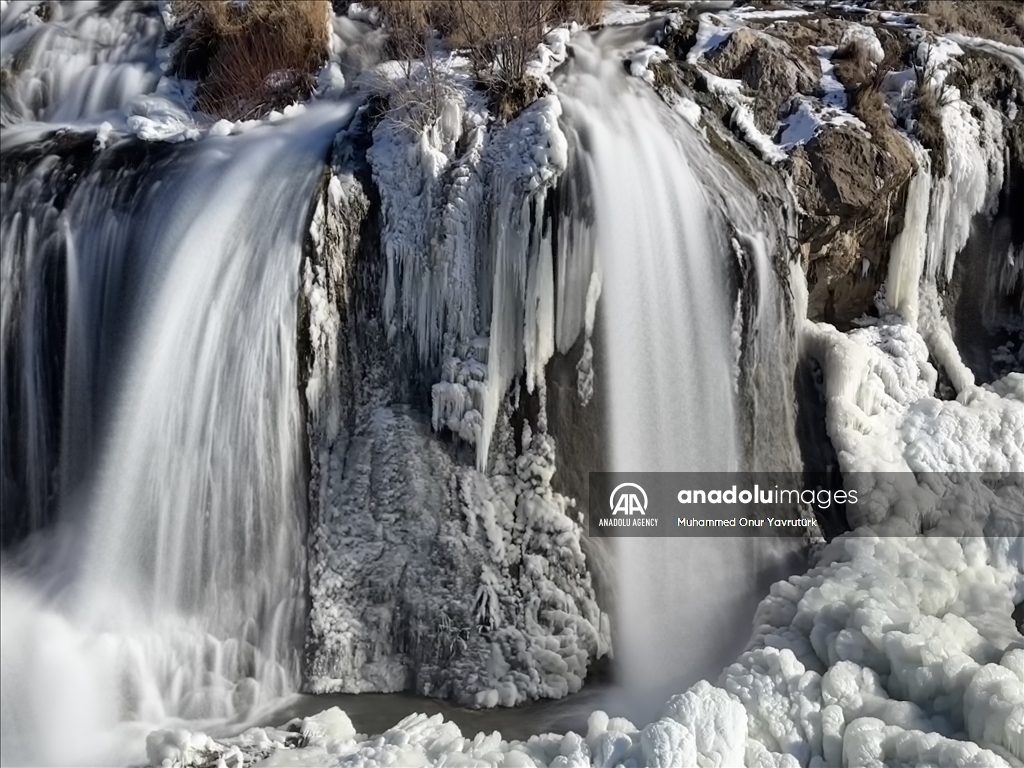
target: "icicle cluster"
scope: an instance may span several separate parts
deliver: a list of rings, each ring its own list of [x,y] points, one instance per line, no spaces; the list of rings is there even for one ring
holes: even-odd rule
[[[564,301],[556,317],[556,292],[587,295],[588,281],[579,289],[572,282],[590,279],[590,272],[575,274],[569,246],[560,248],[560,274],[555,276],[556,238],[548,211],[548,197],[568,165],[568,142],[559,124],[561,105],[555,96],[540,99],[504,128],[487,131],[482,107],[463,91],[452,91],[439,120],[418,132],[396,119],[388,120],[377,127],[369,155],[383,204],[382,246],[386,264],[384,309],[391,337],[402,329],[412,332],[422,363],[429,367],[443,363],[440,383],[433,387],[433,427],[449,430],[477,446],[477,465],[485,468],[498,411],[513,379],[524,372],[528,392],[543,384],[545,366],[558,347],[569,349],[585,325],[580,301]],[[488,340],[484,355],[481,338]]]

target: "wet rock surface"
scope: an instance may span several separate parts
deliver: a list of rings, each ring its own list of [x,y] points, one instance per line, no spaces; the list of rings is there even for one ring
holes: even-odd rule
[[[902,227],[901,196],[915,169],[909,150],[896,154],[889,153],[859,130],[841,126],[823,129],[806,147],[794,151],[791,168],[800,205],[807,214],[800,219],[801,248],[807,261],[810,316],[844,327],[871,308],[878,286],[885,276],[883,269],[892,240]]]

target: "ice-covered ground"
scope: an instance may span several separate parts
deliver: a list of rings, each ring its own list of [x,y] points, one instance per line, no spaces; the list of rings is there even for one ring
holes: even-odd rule
[[[421,765],[506,766],[759,766],[872,766],[889,764],[955,766],[1016,766],[1024,755],[1024,648],[1008,614],[1021,587],[1019,538],[1014,552],[982,540],[911,536],[907,533],[878,537],[866,529],[829,544],[808,574],[777,584],[758,612],[755,645],[723,673],[717,687],[704,682],[666,702],[661,718],[642,726],[594,712],[586,734],[539,735],[524,742],[504,742],[497,733],[466,736],[440,716],[412,715],[377,737],[358,736],[342,712],[328,711],[297,725],[303,736],[260,728],[222,744],[177,731],[151,735],[148,755],[155,764],[201,765],[222,754],[228,766],[241,746],[257,744],[269,751],[287,744],[297,748],[272,756],[266,765],[412,766]]]

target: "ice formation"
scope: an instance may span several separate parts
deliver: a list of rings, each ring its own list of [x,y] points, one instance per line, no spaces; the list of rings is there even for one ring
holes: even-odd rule
[[[496,355],[524,365],[524,323],[548,328],[530,342],[553,346],[553,314],[540,321],[520,303],[493,315],[490,338],[476,335],[472,324],[460,329],[455,307],[472,295],[479,251],[471,238],[491,225],[457,196],[438,208],[438,220],[448,231],[443,250],[420,228],[429,215],[399,219],[381,238],[395,258],[385,255],[381,279],[386,288],[379,339],[375,325],[360,319],[360,296],[344,293],[358,283],[352,262],[368,207],[364,191],[343,166],[347,151],[341,142],[330,178],[314,212],[312,234],[317,256],[306,264],[305,294],[312,356],[307,388],[313,468],[313,527],[311,636],[307,644],[310,688],[322,692],[415,690],[480,706],[513,705],[538,697],[559,698],[580,689],[589,664],[609,650],[608,618],[597,607],[581,547],[580,530],[566,498],[551,490],[555,448],[550,436],[525,424],[517,444],[508,421],[514,406],[494,381]],[[550,181],[538,151],[522,156],[532,141],[548,145],[552,103],[544,103],[492,139],[503,150],[486,149],[484,169],[503,156],[511,181],[504,198],[524,201]],[[431,390],[430,420],[388,401],[390,362],[371,351],[384,346],[407,354],[427,369],[438,344],[447,347]],[[494,457],[487,474],[457,461],[458,443],[450,449],[431,432],[451,433],[463,442],[480,446],[489,406]],[[401,147],[418,154],[425,148],[405,127],[396,127],[367,157],[378,186]],[[461,269],[470,282],[452,284],[447,307],[415,290],[455,269]],[[483,185],[465,159],[454,168],[452,185]],[[360,405],[362,387],[340,391],[353,367],[373,382]],[[400,197],[410,188],[394,189],[395,216],[431,202]],[[540,278],[538,266],[523,266],[521,290]],[[495,305],[502,303],[501,284],[494,283]],[[485,147],[483,132],[468,151]],[[527,260],[528,255],[514,249],[508,258]],[[509,349],[497,349],[495,338],[506,339]],[[380,536],[403,545],[385,546]],[[402,284],[411,271],[419,279]],[[489,388],[498,401],[488,405]]]
[[[514,377],[525,365],[528,390],[532,392],[555,348],[555,308],[552,242],[545,219],[545,197],[567,165],[567,141],[559,126],[560,102],[554,97],[541,98],[505,127],[488,127],[485,104],[464,72],[456,67],[439,74],[446,80],[447,97],[439,114],[415,116],[407,108],[377,126],[369,159],[382,198],[385,226],[381,242],[387,262],[383,306],[391,337],[401,328],[413,334],[421,361],[427,366],[457,358],[447,366],[487,372],[481,385],[471,387],[449,376],[434,388],[435,429],[446,429],[477,445],[477,468],[485,470],[500,405]],[[549,35],[529,73],[540,81],[548,80],[548,72],[565,59],[567,30],[555,29]],[[392,89],[416,89],[425,74],[417,70],[398,71],[388,64],[380,69]],[[489,339],[485,354],[477,341]]]
[[[748,652],[724,677],[744,681],[750,665],[790,664],[788,678],[820,696],[817,722],[800,725],[798,716],[791,721],[811,765],[935,764],[1017,765],[1024,750],[1024,677],[1020,670],[1024,647],[1007,614],[1024,595],[1024,483],[1024,412],[1019,395],[1024,375],[1015,372],[989,386],[978,386],[959,356],[937,298],[937,282],[952,277],[954,259],[967,242],[973,216],[993,213],[1003,181],[1002,118],[989,107],[953,98],[941,110],[951,161],[944,177],[933,179],[927,157],[917,150],[919,170],[909,186],[904,230],[894,243],[880,318],[844,335],[824,324],[805,323],[801,339],[825,370],[828,430],[849,483],[866,483],[874,501],[848,521],[858,530],[829,544],[807,576],[776,587],[760,609],[765,650]],[[942,81],[945,56],[959,52],[955,45],[940,46],[936,55],[923,42],[919,55],[936,62],[933,77]],[[933,361],[942,367],[956,390],[955,401],[935,397],[938,374]],[[811,610],[824,597],[807,634],[798,633],[800,605]],[[786,616],[787,630],[774,636],[774,610]],[[794,731],[764,723],[774,740]],[[825,663],[823,676],[816,678],[814,663]],[[807,706],[792,710],[806,717]]]

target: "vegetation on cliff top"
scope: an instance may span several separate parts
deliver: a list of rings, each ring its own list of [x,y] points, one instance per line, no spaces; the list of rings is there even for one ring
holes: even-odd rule
[[[477,79],[492,95],[497,113],[507,120],[539,96],[539,83],[527,75],[527,66],[547,32],[552,27],[573,22],[589,25],[599,22],[604,12],[605,0],[477,0],[369,0],[365,5],[379,9],[389,37],[385,52],[390,58],[409,61],[423,61],[432,73],[431,40],[439,38],[448,49],[465,54],[471,61]]]
[[[916,19],[923,28],[940,33],[958,33],[987,38],[1007,44],[1020,46],[1024,37],[1024,4],[1019,0],[927,0],[920,4],[921,15]]]
[[[174,62],[176,73],[183,78],[198,81],[195,107],[204,112],[231,120],[254,118],[309,96],[315,87],[317,73],[327,60],[329,48],[331,3],[327,0],[251,0],[245,4],[216,0],[172,0],[172,12],[182,25]]]

